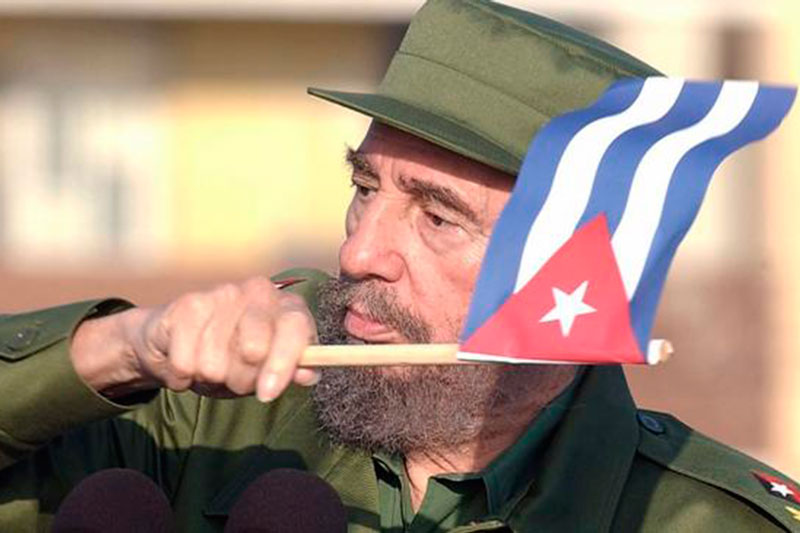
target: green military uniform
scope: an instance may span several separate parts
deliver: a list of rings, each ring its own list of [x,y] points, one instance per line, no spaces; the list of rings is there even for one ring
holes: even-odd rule
[[[268,407],[251,398],[217,400],[166,391],[127,398],[126,406],[112,403],[87,387],[72,369],[68,353],[69,335],[85,317],[124,309],[128,304],[114,300],[85,303],[0,319],[0,508],[0,532],[47,530],[60,501],[78,481],[94,471],[115,466],[134,468],[148,474],[168,495],[182,532],[221,531],[233,503],[250,482],[269,469],[288,467],[307,469],[328,481],[338,492],[347,509],[351,531],[591,531],[761,531],[800,530],[800,489],[775,471],[702,436],[667,415],[636,411],[619,367],[589,368],[533,422],[523,436],[484,471],[433,477],[418,513],[413,513],[401,458],[369,455],[333,446],[317,428],[306,389],[292,388]],[[550,117],[589,104],[617,77],[657,75],[656,70],[604,42],[544,18],[485,0],[429,0],[415,17],[376,94],[311,89],[312,93],[492,167],[515,175],[532,136]],[[313,309],[317,273],[305,272],[309,280],[289,288],[302,293]]]
[[[692,431],[670,416],[636,410],[619,367],[590,368],[543,411],[517,443],[482,472],[434,477],[417,515],[411,513],[406,479],[398,457],[372,456],[333,445],[317,430],[307,390],[295,387],[267,406],[250,397],[226,401],[164,391],[142,397],[137,405],[116,405],[85,386],[70,365],[68,351],[69,334],[84,317],[125,308],[124,302],[110,301],[78,304],[0,319],[0,390],[6,392],[0,406],[0,532],[46,531],[58,506],[71,487],[91,472],[110,467],[131,467],[146,473],[167,493],[182,532],[222,531],[230,508],[247,485],[264,472],[281,467],[306,469],[322,477],[338,491],[347,509],[351,532],[382,531],[559,531],[697,531],[708,532],[800,530],[797,505],[764,488],[754,471],[794,484],[770,468]],[[313,304],[318,271],[295,271],[288,274],[308,279],[291,287]]]

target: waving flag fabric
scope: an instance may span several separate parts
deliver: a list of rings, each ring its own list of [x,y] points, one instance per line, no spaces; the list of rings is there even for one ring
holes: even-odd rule
[[[714,170],[726,156],[746,144],[762,138],[777,127],[792,105],[796,89],[765,85],[749,81],[698,82],[659,77],[623,80],[611,86],[593,106],[554,118],[535,137],[526,156],[512,195],[496,224],[475,289],[460,343],[459,359],[517,362],[648,363],[649,334],[667,271],[677,247],[696,216]],[[651,348],[649,362],[654,362]]]

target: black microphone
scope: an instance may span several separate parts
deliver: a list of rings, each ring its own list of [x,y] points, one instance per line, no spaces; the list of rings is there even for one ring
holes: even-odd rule
[[[342,533],[347,531],[347,513],[338,495],[330,485],[315,475],[295,469],[276,469],[262,475],[246,488],[231,510],[224,532],[229,533]]]
[[[52,533],[90,533],[101,532],[130,533],[172,533],[174,529],[171,507],[165,495],[154,482],[140,472],[128,469],[116,468],[97,472],[87,477],[77,484],[60,505],[54,520]]]

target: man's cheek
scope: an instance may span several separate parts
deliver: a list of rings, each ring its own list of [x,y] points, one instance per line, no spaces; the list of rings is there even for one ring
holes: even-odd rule
[[[488,245],[488,238],[482,237],[475,241],[460,254],[461,267],[462,271],[466,278],[471,279],[473,283],[477,279],[477,275]]]
[[[437,316],[424,319],[431,326],[432,334],[432,342],[437,343],[453,343],[457,342],[464,316],[459,313],[446,313],[438,313]]]

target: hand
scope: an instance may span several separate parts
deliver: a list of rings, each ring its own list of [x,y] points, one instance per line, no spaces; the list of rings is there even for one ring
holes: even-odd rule
[[[239,396],[254,393],[264,402],[276,398],[292,380],[302,385],[310,385],[316,382],[318,373],[309,369],[299,369],[298,364],[304,349],[317,339],[314,321],[303,299],[294,294],[277,290],[268,279],[259,277],[240,284],[226,284],[206,292],[189,293],[164,306],[152,308],[140,308],[86,322],[77,330],[72,346],[73,361],[79,374],[97,390],[114,395],[147,388],[164,387],[177,391],[191,389],[199,393],[219,397]],[[98,357],[103,346],[109,355]]]

